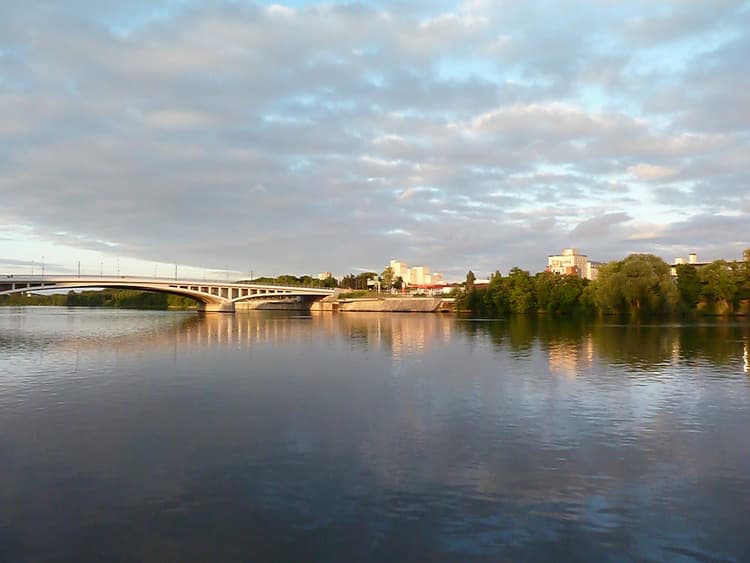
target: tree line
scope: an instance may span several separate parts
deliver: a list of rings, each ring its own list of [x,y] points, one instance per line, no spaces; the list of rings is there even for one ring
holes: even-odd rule
[[[365,271],[356,274],[352,273],[344,275],[340,280],[332,276],[322,280],[308,276],[296,276],[287,274],[275,277],[261,277],[250,280],[241,280],[241,282],[247,282],[274,285],[296,285],[308,287],[337,288],[356,290],[366,290],[370,288],[379,286],[381,290],[402,289],[405,284],[401,276],[395,276],[392,269],[389,265],[379,274],[373,271]]]
[[[338,287],[338,282],[336,278],[331,276],[322,280],[308,275],[296,276],[289,274],[285,274],[275,277],[264,276],[251,279],[238,280],[234,283],[251,283],[269,285],[279,285],[324,288],[333,288]]]
[[[511,314],[543,313],[561,315],[581,315],[612,314],[636,316],[653,315],[685,315],[699,312],[707,314],[750,314],[750,251],[745,251],[745,260],[741,262],[718,260],[706,265],[681,264],[676,267],[676,277],[671,275],[670,266],[659,257],[649,254],[633,254],[622,260],[612,262],[600,267],[596,281],[582,279],[575,275],[561,275],[546,271],[531,275],[528,271],[515,267],[504,277],[498,272],[491,276],[488,284],[477,285],[474,273],[468,272],[464,287],[456,295],[458,308],[480,316],[499,317]]]
[[[0,296],[0,305],[13,306],[41,305],[50,306],[104,307],[160,310],[173,309],[187,309],[196,308],[198,301],[185,297],[163,293],[134,290],[105,289],[100,291],[83,291],[79,292],[71,291],[65,294],[60,293],[44,294],[29,292]]]

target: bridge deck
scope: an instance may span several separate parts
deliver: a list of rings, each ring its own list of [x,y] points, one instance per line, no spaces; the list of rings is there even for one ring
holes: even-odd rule
[[[114,288],[164,292],[190,297],[202,303],[204,310],[233,311],[235,302],[257,299],[321,298],[335,293],[332,289],[301,286],[289,286],[187,279],[150,278],[122,276],[28,276],[11,274],[0,277],[0,294],[7,294],[32,291],[63,289]]]

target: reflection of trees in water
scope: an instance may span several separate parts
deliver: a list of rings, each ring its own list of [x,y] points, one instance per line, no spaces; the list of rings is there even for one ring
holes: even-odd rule
[[[506,349],[515,354],[525,354],[536,344],[557,357],[551,359],[551,366],[558,360],[563,363],[573,359],[594,354],[610,362],[629,365],[638,369],[645,369],[677,360],[684,361],[707,361],[717,365],[725,365],[735,362],[744,357],[745,351],[750,344],[750,323],[745,323],[663,324],[624,323],[555,317],[516,315],[497,321],[460,320],[456,322],[456,331],[471,338],[485,336],[498,348]]]
[[[23,324],[24,316],[6,331],[0,333],[0,350],[17,350],[22,339],[25,348],[93,350],[103,345],[121,352],[138,352],[167,345],[174,347],[248,348],[260,344],[279,344],[302,341],[344,341],[358,349],[387,351],[393,358],[426,353],[436,342],[445,342],[457,334],[477,342],[484,339],[515,356],[525,356],[536,346],[550,353],[550,367],[567,366],[569,372],[581,358],[590,358],[594,355],[611,362],[643,369],[676,361],[706,361],[719,365],[742,361],[750,341],[750,323],[654,324],[632,322],[620,324],[614,320],[595,321],[564,317],[515,315],[499,320],[472,320],[432,314],[388,314],[372,313],[322,314],[310,316],[296,316],[284,311],[202,315],[197,314],[108,312],[104,317],[75,311],[67,315],[61,315]]]
[[[601,356],[613,361],[644,368],[674,361],[705,361],[722,366],[738,361],[750,336],[750,324],[717,323],[694,325],[642,325],[638,324],[622,325],[597,325],[594,334],[596,345]]]
[[[675,351],[679,349],[679,327],[671,325],[641,325],[637,323],[621,325],[617,324],[597,323],[593,328],[593,338],[600,357],[614,363],[625,364],[638,369],[646,369],[669,362]]]

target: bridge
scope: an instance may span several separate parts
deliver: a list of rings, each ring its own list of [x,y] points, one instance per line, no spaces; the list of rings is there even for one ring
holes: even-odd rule
[[[219,282],[215,281],[118,276],[4,275],[0,277],[0,295],[45,290],[100,288],[127,289],[168,293],[195,299],[199,304],[199,310],[209,312],[234,312],[236,303],[254,300],[279,301],[298,300],[306,299],[311,300],[319,299],[333,294],[333,289],[269,285],[264,284]]]

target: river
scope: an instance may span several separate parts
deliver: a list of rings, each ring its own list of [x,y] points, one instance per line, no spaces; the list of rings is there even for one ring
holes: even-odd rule
[[[256,313],[200,316],[193,313],[88,309],[0,307],[0,562],[163,561],[745,561],[750,560],[750,539],[745,520],[750,510],[750,324],[739,322],[621,324],[516,318],[500,321],[457,319],[449,315]]]

